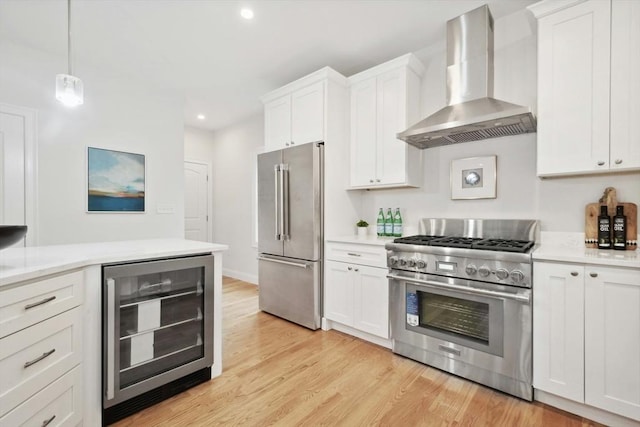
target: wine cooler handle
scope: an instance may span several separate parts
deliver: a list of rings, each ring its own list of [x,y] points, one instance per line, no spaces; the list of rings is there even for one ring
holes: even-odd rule
[[[107,332],[106,344],[107,350],[106,377],[106,394],[108,401],[114,398],[115,363],[114,347],[115,343],[115,280],[111,278],[106,280],[107,288],[107,308],[106,312]]]

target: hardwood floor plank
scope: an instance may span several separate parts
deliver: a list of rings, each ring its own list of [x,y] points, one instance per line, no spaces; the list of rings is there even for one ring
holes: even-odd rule
[[[118,427],[233,426],[239,425],[252,426],[495,426],[600,426],[595,423],[539,403],[529,403],[394,354],[389,350],[336,331],[311,331],[258,310],[258,287],[227,277],[223,277],[223,375],[116,423]]]

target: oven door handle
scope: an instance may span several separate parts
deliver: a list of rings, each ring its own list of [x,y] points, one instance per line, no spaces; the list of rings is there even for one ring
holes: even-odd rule
[[[525,295],[515,294],[497,291],[492,291],[488,290],[448,284],[432,281],[423,280],[411,278],[390,274],[386,276],[389,279],[404,281],[434,288],[449,289],[471,294],[476,294],[507,299],[514,300],[528,304],[530,300],[529,292]]]

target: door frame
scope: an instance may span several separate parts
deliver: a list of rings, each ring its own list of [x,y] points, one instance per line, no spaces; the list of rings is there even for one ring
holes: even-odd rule
[[[28,230],[25,241],[27,246],[35,246],[38,242],[38,193],[37,189],[38,173],[37,140],[38,136],[37,127],[38,111],[34,109],[20,106],[12,105],[0,102],[0,113],[19,116],[24,118],[25,127],[24,131],[25,141],[24,153],[25,211],[25,222],[28,227]]]
[[[188,159],[184,159],[183,164],[184,169],[184,164],[189,163],[203,165],[207,167],[207,207],[206,205],[208,219],[207,224],[207,236],[208,242],[213,242],[213,218],[212,214],[213,206],[212,181],[212,170],[211,163],[200,160]]]

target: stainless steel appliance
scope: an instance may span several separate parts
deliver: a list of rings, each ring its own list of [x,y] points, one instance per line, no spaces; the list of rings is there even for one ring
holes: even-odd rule
[[[399,139],[422,149],[457,143],[536,132],[536,120],[530,108],[514,104],[493,98],[494,74],[493,58],[494,54],[493,20],[488,6],[484,5],[447,22],[447,106],[441,109],[397,135]]]
[[[399,238],[387,244],[390,294],[390,327],[393,352],[530,401],[532,400],[532,303],[531,299],[532,273],[531,253],[538,230],[537,220],[524,220],[422,219],[420,225],[421,235]]]
[[[105,424],[109,424],[169,397],[187,388],[210,379],[213,360],[213,256],[208,254],[199,256],[107,265],[103,265],[103,418]]]
[[[259,306],[261,310],[270,313],[314,330],[320,328],[322,287],[323,229],[323,180],[324,146],[322,142],[314,142],[258,155],[258,163],[259,237],[258,241],[259,257]]]

